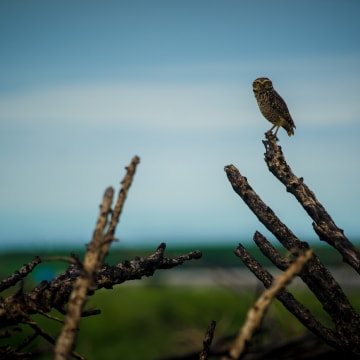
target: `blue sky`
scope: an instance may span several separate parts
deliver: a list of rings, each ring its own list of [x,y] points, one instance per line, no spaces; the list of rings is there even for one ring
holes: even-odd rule
[[[271,77],[275,87],[286,101],[296,124],[295,137],[289,138],[284,130],[279,131],[280,144],[295,174],[302,177],[347,235],[354,240],[360,238],[359,211],[360,94],[358,87],[360,80],[360,3],[356,1],[214,1],[210,0],[180,1],[29,1],[8,0],[0,2],[0,216],[0,246],[52,248],[60,244],[75,246],[88,242],[91,237],[103,192],[108,185],[118,188],[126,166],[135,154],[142,158],[117,231],[122,246],[144,245],[154,247],[161,241],[196,245],[251,241],[255,229],[262,231],[268,238],[273,239],[231,188],[222,168],[232,162],[274,211],[303,240],[316,240],[309,218],[297,202],[269,172],[263,160],[263,135],[271,126],[260,114],[252,92],[252,81],[259,76]]]

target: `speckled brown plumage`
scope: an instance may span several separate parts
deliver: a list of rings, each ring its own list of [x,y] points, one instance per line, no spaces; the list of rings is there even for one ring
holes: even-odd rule
[[[279,128],[282,127],[286,130],[289,136],[294,135],[294,130],[296,127],[285,102],[279,94],[274,90],[271,80],[265,77],[261,77],[254,80],[253,85],[253,90],[260,110],[263,115],[267,120],[273,124],[273,127],[268,131],[272,131],[275,127],[275,137]]]

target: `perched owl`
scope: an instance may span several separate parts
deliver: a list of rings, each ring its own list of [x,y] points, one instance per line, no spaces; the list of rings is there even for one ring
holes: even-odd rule
[[[296,127],[286,104],[279,94],[275,90],[270,79],[263,77],[254,80],[253,85],[253,90],[260,110],[264,117],[273,124],[273,127],[268,131],[272,131],[276,127],[275,133],[275,137],[280,127],[284,128],[289,136],[294,135],[294,130]]]

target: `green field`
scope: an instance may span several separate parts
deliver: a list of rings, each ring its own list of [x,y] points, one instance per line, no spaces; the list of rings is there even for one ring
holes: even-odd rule
[[[215,341],[221,337],[234,334],[243,323],[248,310],[262,290],[259,286],[242,288],[225,286],[166,286],[157,280],[157,272],[153,277],[116,286],[113,290],[100,290],[91,298],[86,308],[101,308],[102,314],[82,319],[76,351],[89,359],[159,359],[171,355],[184,353],[201,348],[203,336],[211,320],[216,320],[217,324]],[[307,330],[275,300],[267,314],[260,334],[254,339],[262,344],[296,337]],[[220,268],[242,266],[240,260],[233,255],[233,249],[204,249],[204,259],[183,264],[183,268],[190,268],[194,273],[202,266]],[[1,258],[1,278],[5,277],[31,259],[33,254],[8,254]],[[58,262],[41,264],[26,282],[26,287],[30,288],[44,277],[50,277],[62,270],[64,265]],[[328,321],[319,304],[307,291],[294,288],[296,296],[324,321]],[[137,250],[125,252],[112,252],[107,261],[112,264],[126,259],[131,260],[135,255],[144,256],[151,254],[150,250]],[[42,328],[56,337],[61,325],[41,316],[33,316]],[[34,350],[38,348],[49,351],[49,355],[37,358],[51,359],[51,348],[40,339],[28,348]],[[332,252],[322,251],[322,255],[332,266],[338,263],[340,257]],[[351,290],[348,294],[356,308],[360,310],[360,298],[357,291]],[[12,341],[18,342],[29,333],[25,327],[25,331],[16,335]],[[178,249],[167,256],[179,254],[184,251]],[[2,339],[0,345],[10,343],[8,339]],[[258,257],[257,249],[252,249]],[[53,315],[60,317],[55,311]]]
[[[242,292],[235,292],[230,289],[214,288],[181,288],[146,286],[119,286],[112,290],[101,290],[92,298],[88,306],[102,309],[101,315],[82,319],[81,326],[77,343],[77,351],[88,359],[158,359],[169,355],[180,354],[201,348],[204,333],[211,320],[216,320],[217,324],[215,340],[221,337],[234,334],[239,327],[243,324],[247,311],[256,297],[256,290],[247,289]],[[303,326],[276,301],[272,305],[263,323],[261,332],[254,340],[262,344],[278,342],[293,338],[305,332]],[[38,316],[34,316],[40,325],[52,333],[55,338],[60,326],[52,321]],[[298,297],[312,310],[317,313],[321,312],[320,306],[304,293],[299,293]],[[354,293],[350,295],[355,300],[355,304],[360,309],[360,303],[358,295]],[[50,354],[40,358],[51,359],[51,348],[47,348]],[[325,322],[327,316],[319,315]],[[35,343],[44,345],[44,340]],[[7,342],[1,341],[2,345]]]

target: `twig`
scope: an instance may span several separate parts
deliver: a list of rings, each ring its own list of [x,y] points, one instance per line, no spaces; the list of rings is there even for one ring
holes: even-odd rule
[[[70,264],[74,264],[74,265],[78,264],[78,259],[74,258],[74,257],[56,256],[52,256],[50,257],[46,257],[42,258],[42,262],[56,262],[56,261],[69,263]]]
[[[55,339],[47,333],[46,332],[46,331],[39,327],[36,322],[29,318],[24,322],[28,325],[34,330],[37,332],[35,333],[42,337],[50,343],[53,344],[55,343]]]
[[[303,181],[303,178],[296,177],[287,163],[281,148],[272,137],[266,136],[267,140],[263,141],[266,150],[265,159],[269,169],[286,187],[287,191],[294,195],[309,215],[314,221],[313,226],[315,231],[321,240],[325,241],[338,250],[343,257],[343,261],[353,267],[356,271],[360,273],[360,252],[347,238],[344,234],[343,230],[337,227],[335,223],[324,207],[318,200],[314,194]]]
[[[109,238],[114,236],[115,231],[126,199],[127,195],[135,174],[136,168],[140,161],[140,157],[136,156],[132,160],[130,166],[126,167],[127,173],[121,183],[121,188],[119,192],[117,201],[114,208],[109,226],[106,236],[108,240],[113,240],[112,238],[110,239]]]
[[[308,250],[303,254],[299,255],[286,271],[282,273],[279,277],[275,279],[271,287],[263,292],[251,309],[248,312],[245,324],[239,332],[235,340],[230,349],[228,359],[239,359],[241,355],[243,355],[246,348],[256,331],[259,327],[269,306],[278,293],[300,272],[306,262],[312,257],[312,250]]]
[[[0,292],[1,292],[10,287],[14,285],[18,282],[24,279],[28,274],[32,272],[35,267],[42,262],[41,258],[37,255],[32,261],[27,264],[23,266],[17,271],[12,275],[5,279],[0,282]]]
[[[199,360],[207,360],[209,355],[211,343],[212,343],[213,338],[216,325],[216,321],[212,320],[207,329],[203,342],[203,349],[200,354],[199,356]]]
[[[59,318],[44,312],[42,310],[38,310],[38,313],[49,319],[53,320],[59,323],[63,324],[64,322],[63,320]]]
[[[35,337],[35,334],[41,336],[51,344],[55,344],[55,339],[47,333],[47,332],[37,325],[37,323],[29,318],[24,322],[27,324],[36,332],[34,335]],[[73,351],[72,351],[70,355],[75,358],[81,360],[85,360],[85,358]]]
[[[283,271],[287,269],[291,261],[289,258],[281,256],[279,252],[272,245],[260,232],[256,231],[254,235],[253,239],[255,243],[266,257],[278,268]]]
[[[30,335],[22,341],[22,343],[15,349],[15,353],[19,353],[21,350],[27,346],[36,339],[39,335],[40,334],[36,331],[31,335]]]
[[[11,329],[5,329],[4,331],[0,331],[0,339],[4,338],[8,338],[15,334],[22,331],[23,330],[19,327],[15,327]]]

